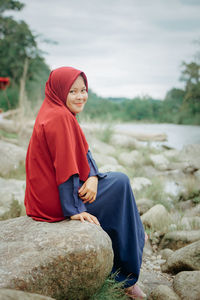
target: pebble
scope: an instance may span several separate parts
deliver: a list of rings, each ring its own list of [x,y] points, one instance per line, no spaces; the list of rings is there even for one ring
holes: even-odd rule
[[[160,271],[160,266],[158,265],[154,265],[153,268],[155,271]]]

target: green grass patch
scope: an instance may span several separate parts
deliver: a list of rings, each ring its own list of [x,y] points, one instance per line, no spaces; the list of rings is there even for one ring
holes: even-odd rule
[[[193,203],[196,204],[200,203],[200,191],[199,180],[193,177],[188,177],[184,182],[184,187],[185,191],[180,195],[179,200],[180,201],[192,200]]]
[[[93,296],[88,299],[91,300],[126,300],[130,299],[126,296],[122,287],[123,287],[124,282],[118,282],[114,279],[115,275],[113,274],[106,279],[103,285]]]
[[[9,219],[19,217],[23,215],[25,215],[25,208],[22,204],[21,206],[18,201],[14,199],[13,199],[11,204],[10,207],[9,211],[5,213],[1,216],[0,217],[0,221]]]
[[[95,129],[94,132],[95,136],[100,140],[105,143],[108,143],[109,144],[111,140],[112,134],[113,136],[114,130],[112,124],[108,124],[103,128],[99,129]]]
[[[163,181],[156,177],[154,177],[151,181],[152,183],[153,184],[147,187],[146,187],[139,191],[135,191],[135,195],[137,199],[144,198],[150,199],[154,202],[155,206],[157,204],[161,204],[169,211],[171,207],[169,202],[165,199],[167,199],[167,196],[165,192],[164,191],[164,185]]]
[[[2,136],[9,139],[17,139],[18,138],[18,134],[16,133],[10,133],[5,131],[1,129],[0,130],[0,136]]]
[[[25,180],[26,178],[25,166],[25,162],[20,162],[20,163],[17,169],[12,170],[8,173],[5,175],[0,174],[0,176],[6,179],[9,179],[14,178],[20,180]]]

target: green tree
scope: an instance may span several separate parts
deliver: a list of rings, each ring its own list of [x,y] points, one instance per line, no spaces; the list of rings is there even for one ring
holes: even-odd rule
[[[31,31],[28,25],[23,21],[16,21],[12,16],[4,16],[4,12],[8,10],[23,10],[24,4],[18,1],[10,0],[0,0],[0,72],[0,76],[7,76],[11,78],[11,87],[7,91],[8,96],[13,94],[11,91],[12,88],[19,91],[19,86],[24,70],[26,63],[28,66],[26,77],[26,87],[29,93],[30,98],[34,89],[34,98],[36,91],[37,93],[37,84],[44,85],[50,71],[43,58],[42,53],[38,48],[36,40],[37,38]],[[2,94],[0,96],[0,106],[7,110],[5,99]],[[15,98],[9,99],[11,107],[15,107],[19,102],[15,100],[18,96],[13,97]],[[39,85],[38,89],[42,90]]]
[[[187,115],[189,122],[189,124],[190,120],[195,124],[200,124],[200,72],[200,64],[197,62],[191,62],[189,63],[183,62],[182,66],[183,68],[181,76],[181,80],[185,82],[185,91],[184,100],[182,106],[182,111],[186,113],[187,111]]]

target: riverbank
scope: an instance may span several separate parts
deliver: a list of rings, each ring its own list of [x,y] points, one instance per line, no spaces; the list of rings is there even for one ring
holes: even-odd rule
[[[181,297],[181,292],[174,288],[181,273],[187,270],[191,270],[188,278],[200,269],[199,263],[193,263],[197,247],[195,243],[200,243],[200,145],[186,145],[181,150],[175,149],[168,149],[164,146],[154,147],[155,140],[159,136],[145,133],[148,139],[144,141],[131,135],[128,131],[113,130],[108,124],[100,125],[92,123],[81,124],[94,157],[101,172],[114,171],[120,171],[125,173],[129,176],[140,214],[144,225],[149,236],[149,240],[145,247],[139,284],[147,294],[149,299],[166,299],[163,293],[175,293],[175,297]],[[4,123],[0,140],[1,144],[0,183],[1,188],[0,207],[1,220],[17,217],[25,214],[23,205],[25,184],[24,162],[27,145],[32,131],[33,121],[24,121],[22,126],[18,128],[16,122],[11,119],[7,131]],[[193,277],[193,281],[182,280],[182,287],[191,284],[187,289],[193,292],[196,282]],[[109,292],[102,291],[95,293],[95,300],[102,299],[102,292],[105,300]],[[177,260],[176,256],[180,258],[179,269],[176,268]],[[195,294],[185,299],[196,300]],[[161,289],[157,298],[151,298]],[[112,290],[114,282],[107,289]],[[188,259],[185,258],[184,253],[188,253]],[[181,256],[176,251],[183,251]],[[112,299],[126,299],[124,297]],[[159,288],[161,284],[165,288]],[[189,260],[190,266],[186,265]]]

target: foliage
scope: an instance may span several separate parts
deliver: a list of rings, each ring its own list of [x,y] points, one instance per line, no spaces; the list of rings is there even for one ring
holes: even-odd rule
[[[1,216],[0,217],[0,221],[5,220],[12,218],[20,217],[21,216],[25,214],[25,210],[23,206],[19,204],[19,202],[17,200],[13,199],[11,203],[9,211],[5,213]]]
[[[7,10],[20,10],[25,6],[21,2],[9,0],[1,0],[0,3],[0,67],[1,72],[0,76],[11,77],[11,85],[5,93],[0,92],[0,107],[4,109],[4,110],[17,107],[18,103],[19,85],[24,69],[25,60],[28,60],[28,66],[26,88],[28,92],[28,96],[34,103],[34,97],[38,99],[38,94],[43,96],[43,90],[41,90],[41,85],[44,90],[44,84],[50,71],[42,56],[42,52],[38,49],[36,40],[37,36],[32,33],[28,25],[23,21],[17,21],[13,19],[13,17],[2,15]]]
[[[122,288],[123,282],[121,283],[115,281],[114,276],[115,275],[110,275],[105,281],[103,285],[100,290],[95,293],[89,300],[125,300],[129,298],[125,295],[125,294]]]
[[[114,130],[111,124],[107,124],[109,125],[105,125],[107,126],[100,129],[97,129],[96,128],[95,133],[102,142],[107,143],[109,144],[112,136],[114,132]]]
[[[136,97],[132,99],[122,98],[105,98],[99,97],[91,91],[89,91],[89,100],[84,112],[84,117],[90,117],[90,119],[96,119],[103,121],[108,119],[113,120],[117,120],[129,122],[134,121],[139,121],[164,122],[180,124],[189,124],[200,125],[200,65],[198,61],[194,62],[193,61],[189,63],[183,62],[181,74],[181,80],[185,82],[185,88],[183,89],[172,88],[166,95],[164,101],[156,100],[149,97],[142,98]]]
[[[19,2],[20,1],[12,0],[0,0],[0,14],[7,10],[18,10],[18,11],[22,9],[24,6],[24,4]]]

